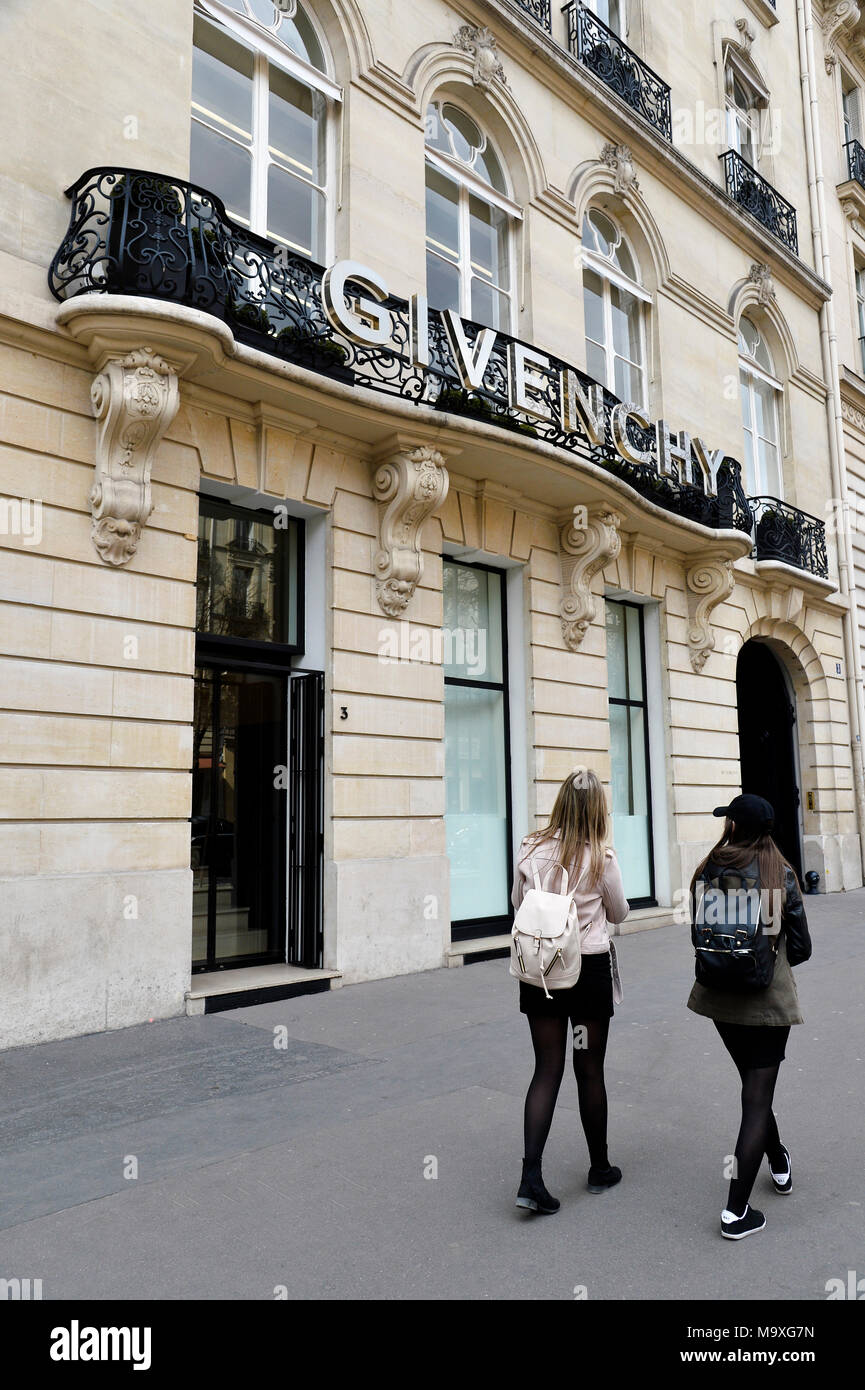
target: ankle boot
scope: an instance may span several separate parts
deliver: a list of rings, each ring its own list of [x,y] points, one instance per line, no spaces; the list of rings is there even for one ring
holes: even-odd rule
[[[541,1214],[553,1214],[560,1208],[560,1201],[550,1195],[543,1182],[540,1163],[528,1165],[523,1159],[523,1172],[516,1203],[517,1207],[526,1209]]]

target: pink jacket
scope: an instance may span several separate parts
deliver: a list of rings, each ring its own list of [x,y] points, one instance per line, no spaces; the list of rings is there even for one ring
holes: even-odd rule
[[[628,916],[629,905],[624,893],[620,869],[614,850],[607,848],[604,873],[600,885],[590,889],[584,884],[574,895],[583,934],[582,954],[601,954],[610,950],[608,924],[618,925]],[[520,847],[511,899],[514,909],[518,908],[528,888],[535,886],[533,869],[537,868],[542,889],[560,893],[564,886],[558,859],[558,833],[555,838],[529,849],[524,839]],[[568,891],[574,890],[588,861],[588,848],[583,854],[581,863],[572,865],[569,870]]]

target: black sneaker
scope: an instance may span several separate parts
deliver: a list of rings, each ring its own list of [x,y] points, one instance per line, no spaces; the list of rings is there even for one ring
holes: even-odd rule
[[[781,1145],[782,1151],[786,1160],[784,1168],[780,1171],[774,1170],[770,1160],[769,1165],[770,1174],[775,1191],[780,1194],[785,1195],[792,1191],[792,1167],[790,1155],[785,1145]]]
[[[721,1233],[724,1238],[732,1240],[740,1240],[763,1229],[766,1223],[764,1214],[748,1206],[741,1217],[731,1220],[726,1219],[722,1214],[721,1223]]]
[[[549,1194],[543,1182],[540,1167],[527,1172],[524,1163],[523,1174],[516,1201],[516,1206],[540,1214],[552,1214],[560,1209],[560,1201]]]
[[[594,1193],[601,1193],[620,1182],[622,1177],[622,1172],[618,1167],[610,1166],[604,1168],[591,1167],[588,1176],[588,1191]]]

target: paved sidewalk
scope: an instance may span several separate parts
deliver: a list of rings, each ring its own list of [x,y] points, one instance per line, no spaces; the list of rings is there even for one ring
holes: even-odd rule
[[[513,1207],[520,1171],[522,1100],[531,1071],[530,1038],[503,960],[382,981],[224,1014],[161,1023],[0,1054],[0,1278],[42,1278],[45,1299],[270,1299],[281,1285],[291,1298],[573,1299],[575,1286],[585,1285],[589,1299],[824,1299],[827,1279],[865,1276],[865,1186],[862,1179],[863,1138],[865,890],[806,900],[816,947],[814,960],[796,971],[806,1025],[793,1029],[776,1102],[782,1133],[793,1153],[795,1192],[776,1198],[763,1172],[754,1196],[769,1218],[766,1231],[739,1245],[721,1241],[716,1228],[726,1189],[721,1168],[736,1139],[737,1077],[710,1023],[684,1009],[694,961],[685,928],[666,928],[627,937],[619,946],[626,997],[612,1026],[608,1065],[612,1157],[625,1171],[622,1186],[599,1197],[585,1192],[587,1162],[570,1071],[566,1076],[545,1160],[545,1175],[563,1210],[551,1218],[524,1217]]]

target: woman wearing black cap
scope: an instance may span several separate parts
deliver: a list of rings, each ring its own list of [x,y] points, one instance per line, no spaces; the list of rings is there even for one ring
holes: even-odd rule
[[[712,814],[726,817],[722,838],[695,872],[690,888],[692,914],[696,907],[697,885],[724,880],[725,872],[733,871],[728,881],[746,882],[762,890],[762,901],[780,907],[780,929],[774,911],[767,935],[776,946],[771,981],[767,988],[740,991],[694,983],[687,1005],[692,1011],[712,1019],[739,1072],[742,1083],[742,1113],[727,1204],[721,1218],[721,1235],[735,1241],[765,1228],[765,1216],[749,1206],[749,1197],[765,1152],[775,1192],[786,1194],[792,1190],[792,1168],[789,1150],[782,1144],[771,1104],[791,1025],[803,1023],[791,967],[810,959],[811,944],[797,875],[773,841],[774,810],[767,800],[745,793]]]

